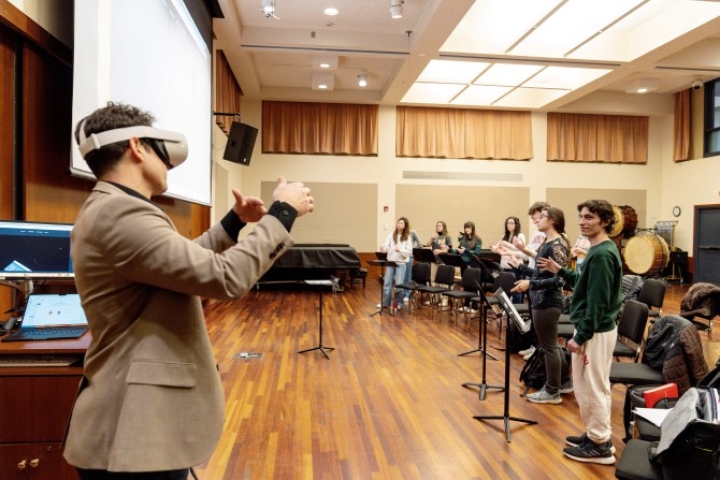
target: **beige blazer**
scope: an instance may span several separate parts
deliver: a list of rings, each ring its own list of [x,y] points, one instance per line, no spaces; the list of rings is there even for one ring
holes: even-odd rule
[[[199,296],[233,300],[244,295],[293,242],[288,232],[275,217],[266,216],[256,224],[253,232],[237,245],[218,224],[193,242],[178,234],[169,217],[149,201],[131,195],[108,183],[99,182],[80,211],[72,233],[71,248],[77,285],[93,338],[86,355],[85,374],[87,385],[78,395],[68,430],[64,455],[70,464],[81,468],[117,471],[153,471],[185,468],[202,463],[211,455],[219,439],[224,423],[224,395],[205,324]]]

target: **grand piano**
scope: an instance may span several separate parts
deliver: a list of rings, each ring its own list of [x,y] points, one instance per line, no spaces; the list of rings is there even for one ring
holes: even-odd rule
[[[303,280],[329,279],[331,275],[341,278],[341,287],[345,280],[349,279],[351,271],[360,268],[360,259],[355,248],[345,244],[296,244],[277,260],[274,264],[258,282],[258,289],[262,284],[281,283],[297,283]]]

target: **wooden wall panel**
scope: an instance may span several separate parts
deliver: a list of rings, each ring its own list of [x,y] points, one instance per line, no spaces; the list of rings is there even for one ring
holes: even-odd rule
[[[13,35],[4,27],[0,25],[0,125],[3,125],[0,129],[0,219],[12,219],[13,157],[13,121],[14,69],[13,65],[15,40]]]
[[[24,179],[24,215],[26,220],[38,221],[73,222],[93,183],[86,180],[70,176],[69,172],[71,144],[72,72],[70,68],[27,43],[23,49],[22,98],[23,120],[22,124]]]

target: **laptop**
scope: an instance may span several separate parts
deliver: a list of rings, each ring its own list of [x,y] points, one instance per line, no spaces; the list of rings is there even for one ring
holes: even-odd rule
[[[20,327],[3,338],[2,341],[21,341],[67,339],[77,338],[83,335],[87,330],[87,320],[78,294],[30,294]]]

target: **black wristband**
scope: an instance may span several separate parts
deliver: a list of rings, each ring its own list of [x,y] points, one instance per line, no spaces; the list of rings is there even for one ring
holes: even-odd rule
[[[277,218],[281,222],[288,232],[290,232],[298,213],[296,209],[290,205],[284,202],[275,201],[271,206],[267,214]]]
[[[237,241],[240,230],[247,224],[242,222],[237,214],[231,209],[224,217],[220,222],[222,226],[226,232],[233,240]]]

